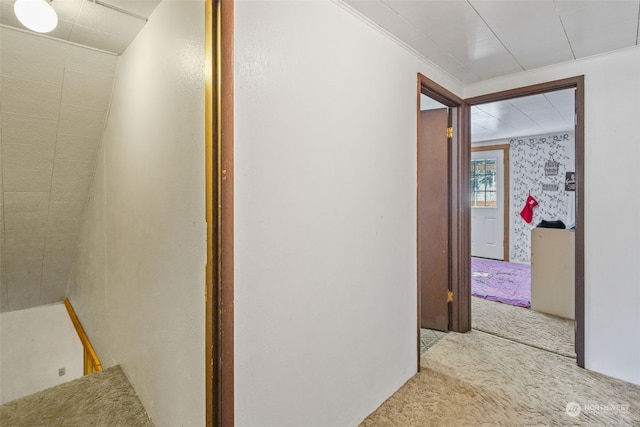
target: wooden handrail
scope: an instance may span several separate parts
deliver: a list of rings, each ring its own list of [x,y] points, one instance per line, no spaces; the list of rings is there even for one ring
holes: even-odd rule
[[[74,310],[68,298],[65,298],[64,303],[80,340],[83,346],[84,360],[84,375],[102,371],[101,363],[91,343]]]

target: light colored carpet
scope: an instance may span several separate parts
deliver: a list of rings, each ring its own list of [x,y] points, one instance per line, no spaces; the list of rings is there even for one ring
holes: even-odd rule
[[[81,427],[89,426],[112,427],[149,427],[153,426],[133,388],[119,366],[117,366],[13,401],[0,406],[0,427]]]
[[[394,426],[412,427],[410,426],[555,425],[636,426],[640,424],[640,387],[579,368],[572,359],[478,331],[463,334],[450,332],[424,354],[421,361],[422,369],[362,423],[363,427]],[[581,411],[574,418],[567,413],[567,406],[573,403],[580,405]]]
[[[576,357],[574,344],[575,338],[575,321],[533,311],[526,308],[513,306],[472,296],[472,328],[478,330],[569,357]]]

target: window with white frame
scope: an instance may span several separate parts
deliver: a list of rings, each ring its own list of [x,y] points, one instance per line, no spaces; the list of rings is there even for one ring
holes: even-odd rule
[[[483,158],[481,159],[475,159],[471,160],[470,170],[471,188],[471,207],[482,208],[497,208],[497,158]]]

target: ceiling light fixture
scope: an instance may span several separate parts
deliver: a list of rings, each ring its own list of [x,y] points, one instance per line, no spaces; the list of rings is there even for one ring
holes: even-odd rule
[[[47,0],[17,0],[14,5],[14,12],[19,21],[30,30],[41,33],[47,33],[53,31],[56,27],[58,23],[58,17],[56,12]]]

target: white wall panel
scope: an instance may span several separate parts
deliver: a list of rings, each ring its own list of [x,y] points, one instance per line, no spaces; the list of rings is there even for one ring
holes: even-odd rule
[[[0,314],[0,404],[8,402],[81,377],[83,373],[83,348],[65,307],[61,302],[27,309],[8,312]],[[65,371],[63,375],[58,375],[61,368]]]
[[[417,72],[421,72],[457,91],[452,81],[359,19],[328,1],[300,2],[236,2],[235,135],[236,201],[235,296],[236,426],[335,426],[356,425],[408,379],[416,371],[416,206]]]

